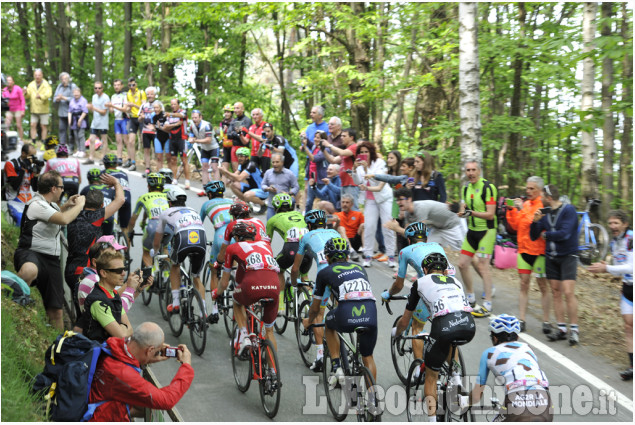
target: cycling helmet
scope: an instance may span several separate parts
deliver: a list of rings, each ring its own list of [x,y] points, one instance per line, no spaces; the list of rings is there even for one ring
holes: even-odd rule
[[[429,254],[422,260],[421,265],[422,269],[427,268],[425,269],[432,270],[446,270],[448,267],[448,262],[446,258],[443,254],[434,252]]]
[[[177,202],[175,201],[180,200],[184,201],[187,200],[187,195],[183,189],[181,187],[177,186],[172,186],[169,190],[166,195],[169,202]]]
[[[341,237],[335,237],[327,241],[324,247],[324,255],[332,259],[341,259],[345,260],[347,258],[349,251],[348,241]]]
[[[236,202],[230,206],[230,213],[234,218],[235,219],[248,218],[250,214],[250,209],[249,205],[243,202],[239,201]]]
[[[416,222],[407,226],[404,233],[407,238],[423,239],[427,239],[428,231],[427,227],[424,223],[420,222]]]
[[[115,153],[110,153],[103,156],[103,163],[106,168],[114,168],[116,167],[118,163],[118,159]]]
[[[55,149],[55,147],[59,145],[59,139],[54,135],[49,135],[45,140],[44,147],[45,145],[45,150],[54,149]]]
[[[50,159],[56,158],[57,156],[55,149],[49,149],[45,151],[43,155],[43,159],[44,161],[48,161]]]
[[[232,104],[225,104],[223,108],[223,111],[226,112],[234,112],[234,108]]]
[[[250,157],[250,152],[249,148],[245,147],[242,147],[236,150],[236,155],[239,156],[239,155],[246,156]]]
[[[173,171],[169,168],[162,168],[157,172],[160,174],[166,179],[166,182],[171,183],[173,180]]]
[[[61,154],[64,155],[68,156],[69,153],[67,145],[63,144],[62,145],[58,145],[58,146],[56,149],[56,154],[59,155]]]
[[[234,226],[232,231],[232,235],[236,240],[240,241],[244,240],[248,238],[254,238],[257,232],[256,226],[252,223],[245,221],[238,221]]]
[[[273,209],[277,212],[288,211],[292,211],[294,202],[292,197],[288,194],[284,193],[279,193],[274,196],[272,202]]]
[[[496,334],[503,333],[503,332],[512,334],[513,333],[517,334],[521,332],[519,320],[516,317],[504,314],[490,318],[490,323],[489,328],[492,333]]]
[[[88,170],[87,177],[88,175],[88,181],[90,182],[94,180],[99,180],[99,176],[101,176],[101,170],[98,168],[90,168],[92,169]]]
[[[305,222],[309,225],[314,225],[320,227],[324,227],[326,224],[326,213],[322,210],[312,209],[314,210],[307,211],[304,216]]]
[[[165,181],[164,176],[160,174],[155,172],[153,172],[148,174],[147,179],[148,186],[152,188],[161,189],[162,191]]]
[[[205,185],[204,188],[205,192],[212,194],[217,196],[215,197],[222,197],[225,191],[225,186],[224,182],[220,181],[211,181]]]

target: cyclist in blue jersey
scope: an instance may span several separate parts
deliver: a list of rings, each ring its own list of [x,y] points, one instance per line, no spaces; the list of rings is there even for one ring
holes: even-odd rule
[[[493,421],[516,422],[553,422],[553,413],[548,381],[544,373],[539,366],[536,356],[528,344],[518,341],[518,335],[520,331],[520,323],[516,317],[502,314],[490,320],[490,336],[493,346],[485,350],[481,356],[479,370],[478,381],[469,396],[459,396],[461,408],[480,402],[490,370],[497,377],[503,377],[505,384],[505,399],[498,417]]]
[[[295,285],[305,255],[310,255],[317,266],[318,273],[329,265],[324,252],[324,247],[327,241],[341,236],[335,229],[326,229],[326,213],[322,210],[311,210],[306,212],[304,218],[309,230],[309,232],[302,235],[292,268],[291,273],[291,282]],[[311,371],[318,372],[322,371],[323,345],[323,336],[324,332],[323,328],[314,328],[317,352],[316,360],[310,367]],[[330,292],[327,287],[320,310],[315,323],[321,323],[323,319]]]
[[[397,273],[397,277],[389,290],[384,291],[380,296],[386,300],[389,300],[390,296],[398,294],[403,288],[408,266],[414,267],[418,278],[423,277],[424,273],[421,267],[422,260],[430,253],[437,253],[442,254],[445,258],[445,253],[441,245],[435,242],[427,243],[428,227],[423,223],[419,222],[415,222],[406,227],[404,234],[410,244],[399,252],[399,268]],[[416,335],[422,331],[428,319],[430,314],[423,301],[419,301],[413,314],[412,331],[412,335]],[[412,340],[413,352],[415,358],[423,358],[423,341],[419,340]]]
[[[132,204],[128,177],[127,173],[116,168],[119,162],[116,153],[105,154],[103,158],[103,162],[105,169],[101,174],[109,174],[118,179],[120,184],[124,190],[125,201],[123,206],[118,211],[118,218],[120,229],[127,238],[127,230],[131,215]],[[129,241],[127,241],[128,247],[129,245]]]
[[[201,209],[200,215],[203,221],[208,217],[214,228],[214,238],[211,250],[210,257],[211,261],[215,262],[216,269],[220,271],[220,265],[216,260],[224,239],[224,235],[228,224],[232,221],[232,217],[230,213],[230,208],[233,203],[230,199],[223,198],[225,190],[225,184],[221,181],[211,181],[204,186],[205,193],[207,194],[208,200],[203,205]],[[217,323],[219,319],[217,303],[213,303],[211,313],[208,319],[210,323]],[[218,273],[211,273],[210,290],[216,289],[218,284]]]
[[[220,169],[221,175],[230,181],[229,186],[237,197],[244,202],[252,202],[261,206],[258,215],[266,208],[265,201],[268,197],[268,193],[261,189],[261,184],[263,177],[262,173],[256,163],[250,160],[250,150],[246,147],[241,147],[236,152],[239,165],[237,171],[233,173],[224,169]]]

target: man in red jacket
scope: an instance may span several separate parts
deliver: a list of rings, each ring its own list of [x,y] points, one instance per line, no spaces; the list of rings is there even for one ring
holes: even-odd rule
[[[189,388],[194,378],[194,371],[191,365],[191,354],[184,344],[179,345],[176,351],[176,358],[181,365],[171,383],[165,387],[157,388],[141,376],[139,366],[166,360],[170,357],[165,356],[168,345],[164,343],[164,334],[160,327],[152,322],[145,322],[138,326],[131,337],[127,338],[112,337],[107,340],[107,344],[113,356],[103,355],[96,369],[90,392],[89,403],[104,402],[97,407],[90,421],[103,422],[116,422],[131,421],[133,416],[141,416],[144,408],[167,410],[173,408]]]

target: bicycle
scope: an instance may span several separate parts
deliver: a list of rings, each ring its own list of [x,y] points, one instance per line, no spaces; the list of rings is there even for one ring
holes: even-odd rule
[[[169,315],[167,311],[168,299],[167,293],[171,291],[169,274],[170,276],[170,264],[168,260],[168,255],[159,254],[154,256],[152,271],[154,274],[154,281],[152,286],[142,291],[142,295],[144,304],[148,305],[151,297],[154,292],[158,297],[159,309],[164,320],[169,320]],[[146,299],[148,300],[146,304]]]
[[[274,324],[274,328],[278,334],[283,334],[287,328],[288,322],[293,322],[295,327],[296,338],[301,331],[299,321],[298,323],[299,312],[303,311],[303,304],[308,303],[308,307],[312,301],[311,296],[311,291],[314,283],[298,281],[294,289],[287,272],[284,290],[280,293],[281,298],[279,302],[281,303],[276,320]]]
[[[589,211],[595,206],[599,205],[601,201],[597,199],[588,199],[585,211],[577,212],[580,217],[578,228],[578,252],[580,262],[584,265],[588,265],[602,260],[607,256],[609,245],[609,236],[607,230],[600,224],[591,222]]]
[[[192,144],[186,141],[188,148],[186,161],[189,165],[191,173],[196,172],[202,179],[202,161],[201,157],[200,148],[196,142]],[[184,172],[184,166],[182,161],[178,168],[175,177],[177,181]],[[207,173],[211,173],[211,166],[209,172]]]
[[[458,403],[458,395],[465,384],[465,368],[462,354],[458,347],[468,342],[464,340],[454,340],[451,345],[450,356],[451,364],[445,361],[440,369],[437,384],[437,409],[436,414],[438,422],[470,422],[474,419],[470,409],[461,409]],[[427,410],[423,388],[425,380],[425,364],[423,359],[415,359],[409,369],[406,387],[407,401],[407,416],[409,422],[422,421],[427,421]],[[452,373],[456,368],[455,354],[458,350],[459,367],[462,385],[456,388],[451,382]],[[401,337],[412,340],[416,339],[421,340],[426,344],[430,343],[429,334],[421,333],[417,335]]]
[[[394,367],[398,377],[403,384],[407,386],[407,377],[410,366],[415,359],[411,339],[400,337],[391,337],[391,355]],[[407,300],[409,296],[402,296],[392,295],[389,300]],[[406,329],[403,334],[408,336],[411,332],[412,326],[412,318],[408,324]],[[390,315],[394,314],[389,306],[389,302],[382,300],[382,304],[385,304],[387,310]],[[393,328],[397,326],[403,315],[399,315],[393,323]]]
[[[359,422],[380,422],[382,413],[376,393],[376,385],[374,377],[368,368],[363,365],[359,344],[360,335],[367,331],[368,327],[356,327],[355,332],[356,338],[346,338],[342,332],[337,332],[340,343],[340,364],[345,376],[343,380],[335,379],[329,374],[335,372],[332,368],[331,354],[325,336],[324,341],[324,367],[322,368],[324,388],[326,394],[328,407],[336,421],[342,421],[347,417],[349,410],[353,408]],[[325,327],[324,323],[310,325],[308,329],[315,327]]]
[[[236,286],[235,281],[235,268],[232,268],[230,275],[230,280],[228,286],[223,293],[218,294],[216,301],[212,300],[211,295],[211,279],[212,273],[217,273],[218,281],[220,281],[221,274],[221,270],[215,270],[213,266],[213,262],[211,258],[205,265],[202,274],[202,282],[205,288],[205,299],[206,305],[211,306],[216,302],[219,314],[222,316],[226,332],[229,338],[231,338],[234,321],[233,316],[233,292]],[[208,245],[212,246],[212,242],[208,242]]]
[[[182,264],[180,268],[181,279],[181,283],[179,292],[180,304],[179,312],[175,313],[169,314],[168,321],[172,334],[176,337],[180,336],[185,325],[189,328],[191,341],[193,346],[193,350],[197,355],[201,356],[205,349],[208,327],[206,314],[202,298],[198,291],[194,287],[189,274],[186,271]],[[166,311],[167,313],[167,306],[173,303],[172,291],[169,288],[165,293]]]
[[[281,391],[281,382],[278,358],[272,343],[265,338],[265,327],[262,318],[263,304],[279,301],[272,298],[264,298],[246,309],[248,336],[251,340],[251,347],[238,354],[239,346],[233,342],[237,340],[239,330],[236,323],[233,328],[231,350],[232,366],[235,381],[239,390],[244,393],[249,389],[252,380],[257,380],[259,384],[261,402],[266,415],[270,418],[274,418],[279,410]]]

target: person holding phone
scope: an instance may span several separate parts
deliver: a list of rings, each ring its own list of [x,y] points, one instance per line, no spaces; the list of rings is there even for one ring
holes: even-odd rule
[[[319,130],[314,133],[313,144],[313,149],[309,149],[309,141],[307,137],[303,138],[301,149],[307,156],[308,172],[308,179],[305,187],[306,195],[305,212],[312,209],[316,194],[313,189],[322,189],[324,186],[323,179],[327,177],[327,167],[330,165],[325,156],[323,142],[327,140],[328,136],[325,131]]]
[[[340,172],[341,186],[342,184],[341,195],[348,194],[352,196],[354,201],[353,210],[359,211],[358,205],[358,201],[360,190],[357,183],[352,178],[353,173],[355,156],[357,152],[356,133],[351,127],[341,131],[341,139],[343,143],[343,148],[339,148],[334,143],[327,141],[322,141],[324,155],[329,163],[340,164],[341,167]]]
[[[506,210],[506,219],[512,229],[516,230],[518,247],[517,266],[520,282],[519,305],[519,315],[520,331],[524,332],[526,327],[525,320],[529,297],[529,290],[531,279],[531,273],[533,272],[542,295],[541,299],[543,318],[542,330],[545,335],[551,333],[552,328],[550,322],[551,294],[546,280],[545,259],[546,244],[544,239],[540,238],[534,241],[530,237],[530,227],[535,215],[536,211],[543,209],[543,203],[540,195],[544,186],[544,180],[536,175],[526,179],[526,190],[527,200],[523,202],[522,198],[507,199]]]

